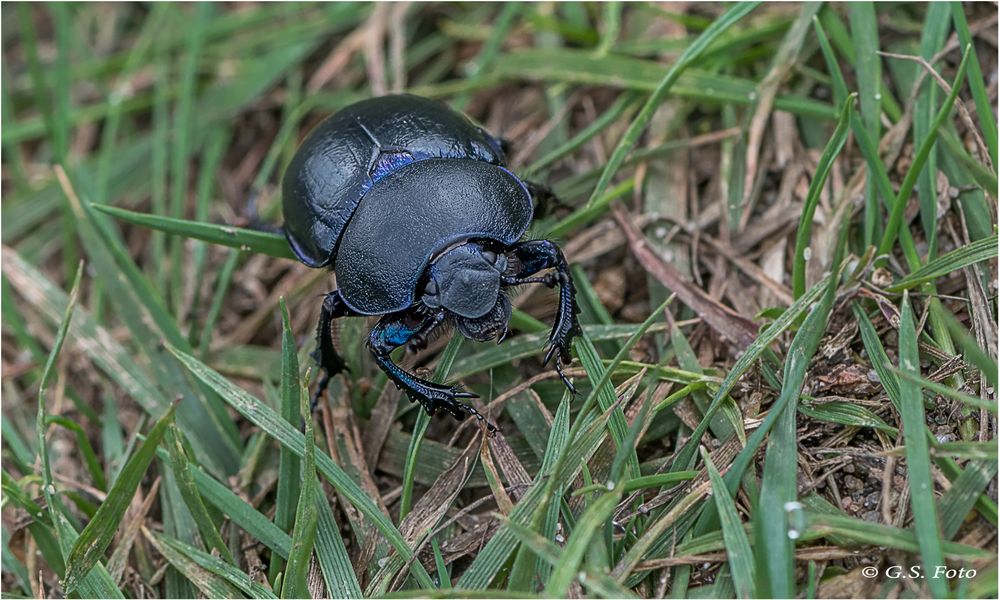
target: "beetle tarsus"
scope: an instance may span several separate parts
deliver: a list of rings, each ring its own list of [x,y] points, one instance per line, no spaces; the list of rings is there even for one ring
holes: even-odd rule
[[[369,347],[378,365],[395,384],[403,390],[412,401],[419,402],[431,417],[441,408],[459,421],[471,414],[483,422],[485,418],[475,409],[459,400],[477,398],[477,394],[438,384],[425,380],[401,368],[391,360],[390,354],[394,349],[407,344],[418,333],[425,330],[435,321],[440,321],[439,316],[433,315],[413,325],[413,316],[406,313],[395,313],[383,317],[372,329],[369,335]],[[487,428],[491,431],[496,431],[496,426],[485,420]]]

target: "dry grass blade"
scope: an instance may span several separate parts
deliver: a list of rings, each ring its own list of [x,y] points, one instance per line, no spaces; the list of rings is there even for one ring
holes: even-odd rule
[[[743,351],[756,339],[757,331],[755,324],[713,299],[698,287],[683,280],[682,276],[660,256],[652,250],[641,231],[634,225],[633,220],[620,206],[614,206],[613,211],[615,219],[627,237],[630,249],[645,269],[676,295],[679,300],[691,308],[713,329]]]

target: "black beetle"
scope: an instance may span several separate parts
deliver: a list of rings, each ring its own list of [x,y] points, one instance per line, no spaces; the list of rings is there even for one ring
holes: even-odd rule
[[[457,399],[477,396],[419,378],[391,362],[390,352],[403,344],[414,351],[426,346],[429,333],[450,320],[464,336],[479,341],[505,338],[512,308],[505,288],[531,283],[559,286],[559,304],[544,363],[551,361],[569,390],[573,387],[562,371],[562,363],[571,361],[571,341],[580,331],[574,285],[563,252],[549,240],[521,241],[539,204],[552,197],[545,187],[522,181],[505,167],[504,143],[440,102],[410,95],[394,95],[365,100],[342,109],[316,127],[298,149],[283,177],[284,232],[296,256],[309,267],[331,267],[337,275],[338,289],[325,295],[317,333],[316,361],[325,371],[315,396],[318,400],[330,378],[346,367],[333,346],[331,327],[333,319],[349,316],[384,315],[370,332],[368,344],[379,366],[393,382],[433,415],[441,407],[459,420],[470,414],[483,418],[476,410]],[[548,268],[554,271],[540,278],[533,275]]]

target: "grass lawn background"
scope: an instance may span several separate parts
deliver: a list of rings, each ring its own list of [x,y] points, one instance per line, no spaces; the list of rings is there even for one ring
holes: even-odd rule
[[[360,597],[450,595],[465,597],[996,597],[996,383],[997,12],[994,3],[845,4],[569,3],[2,4],[3,597]],[[326,402],[311,417],[300,410],[317,373],[309,356],[323,293],[335,287],[333,275],[292,261],[283,237],[248,229],[252,202],[265,220],[280,224],[280,175],[304,134],[324,117],[361,98],[402,91],[441,99],[512,142],[511,169],[551,185],[567,206],[534,222],[529,236],[558,239],[573,266],[585,333],[574,345],[574,397],[541,362],[556,298],[543,287],[516,295],[511,336],[501,345],[477,344],[446,334],[401,364],[479,393],[478,408],[502,428],[496,436],[443,416],[429,418],[385,380],[363,345],[370,321],[344,319],[336,335],[351,373],[334,379]],[[895,577],[916,566],[925,577]]]

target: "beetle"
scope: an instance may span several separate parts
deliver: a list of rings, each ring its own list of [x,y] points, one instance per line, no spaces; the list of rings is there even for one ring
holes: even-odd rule
[[[552,363],[568,390],[575,391],[562,366],[572,360],[570,351],[573,338],[581,333],[573,281],[563,251],[551,240],[524,240],[536,208],[555,197],[543,186],[521,180],[505,166],[505,143],[440,102],[412,95],[390,95],[361,101],[340,110],[316,126],[299,147],[284,174],[282,188],[285,235],[296,257],[309,267],[333,269],[338,288],[325,295],[316,334],[317,348],[312,356],[324,371],[313,399],[317,402],[331,378],[346,368],[332,341],[332,321],[351,316],[381,316],[368,335],[368,346],[381,370],[414,401],[418,401],[431,416],[441,409],[459,420],[471,414],[483,421],[483,416],[460,399],[478,397],[473,393],[424,380],[394,364],[389,353],[403,345],[414,352],[427,346],[428,336],[447,322],[472,341],[504,340],[512,310],[507,290],[516,286],[539,283],[559,288],[558,306],[544,363]]]

